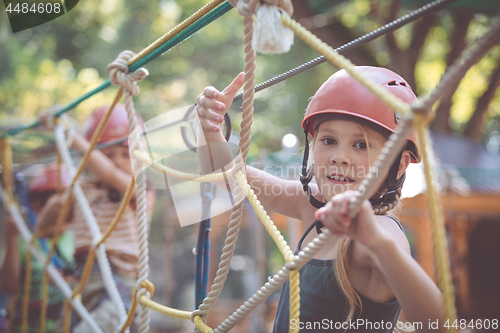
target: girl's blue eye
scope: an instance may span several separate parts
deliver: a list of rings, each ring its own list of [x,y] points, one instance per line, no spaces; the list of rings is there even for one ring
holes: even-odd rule
[[[336,141],[332,138],[325,138],[321,140],[324,144],[328,145],[332,145],[336,144]]]
[[[358,142],[356,142],[354,146],[359,149],[363,149],[363,150],[367,149],[368,146],[366,142],[362,141]]]

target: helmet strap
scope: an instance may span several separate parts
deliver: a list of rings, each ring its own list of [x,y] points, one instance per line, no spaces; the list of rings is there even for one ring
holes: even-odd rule
[[[398,181],[397,177],[402,156],[403,151],[402,150],[392,165],[389,171],[387,179],[387,191],[381,198],[373,199],[369,200],[374,207],[378,206],[385,202],[394,202],[397,194],[396,191],[398,189],[403,185],[405,178],[405,173]]]
[[[305,135],[305,146],[302,164],[302,169],[300,177],[300,181],[303,187],[303,189],[307,194],[310,202],[314,207],[319,209],[325,205],[325,203],[318,200],[311,194],[311,189],[309,185],[310,179],[307,174],[307,165],[309,157],[309,148],[308,135],[310,127],[310,122],[308,119],[305,123],[306,127],[304,131]]]

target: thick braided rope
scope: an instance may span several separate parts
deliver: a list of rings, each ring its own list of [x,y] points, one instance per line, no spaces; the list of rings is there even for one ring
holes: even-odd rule
[[[236,164],[232,171],[243,169],[247,154],[249,149],[252,119],[253,115],[253,97],[255,93],[255,52],[252,47],[253,23],[253,13],[244,17],[244,49],[245,53],[244,80],[243,111],[241,125],[239,146],[241,157]],[[242,215],[244,194],[237,180],[234,178],[234,201],[236,203],[232,210],[231,219],[229,224],[225,243],[214,282],[207,296],[197,310],[192,312],[191,319],[194,322],[195,315],[200,315],[205,320],[209,310],[219,297],[228,274],[229,270],[230,262],[232,258],[239,230]],[[256,1],[252,0],[251,8],[255,9]]]
[[[294,257],[294,261],[290,263],[286,263],[282,269],[277,273],[261,288],[227,319],[213,331],[219,333],[227,332],[258,306],[273,293],[289,278],[290,270],[294,270],[299,271],[301,267],[311,260],[314,255],[333,239],[334,235],[328,230],[324,230],[321,234],[309,243],[308,242],[307,246]]]
[[[146,148],[140,137],[141,131],[136,130],[137,125],[136,114],[133,102],[133,97],[139,94],[139,88],[137,83],[143,80],[148,74],[147,70],[140,68],[133,72],[129,72],[128,67],[128,62],[136,55],[131,51],[124,51],[119,54],[116,60],[106,67],[110,76],[110,80],[113,85],[123,87],[125,94],[125,107],[126,107],[131,135],[130,152],[136,149],[143,150]],[[149,292],[142,286],[143,282],[147,280],[149,271],[148,234],[148,224],[146,194],[146,177],[144,172],[142,172],[142,161],[134,159],[132,167],[136,178],[137,188],[136,196],[137,200],[136,219],[138,228],[139,248],[138,279],[136,284],[137,292],[139,296],[146,294],[150,297]],[[141,333],[149,331],[150,317],[150,312],[148,307],[141,305],[141,320],[139,330]],[[127,319],[121,323],[122,326]]]
[[[34,259],[44,263],[46,259],[45,255],[40,253],[33,243],[35,239],[32,235],[16,205],[8,202],[7,196],[1,184],[0,185],[0,197],[4,205],[9,211],[10,215],[13,217],[17,227],[26,244],[28,244],[27,249],[27,257],[31,258],[30,262]],[[96,333],[102,333],[101,329],[97,325],[79,299],[71,299],[71,289],[59,272],[51,263],[46,268],[51,278],[55,284],[62,292],[66,298],[70,300],[71,304],[80,317],[88,323]],[[24,287],[25,292],[30,289],[31,283],[28,283],[28,288]],[[29,296],[29,290],[28,292],[28,298]]]
[[[54,129],[54,134],[57,146],[60,152],[69,174],[73,179],[73,190],[74,196],[80,206],[85,219],[93,237],[93,244],[96,244],[102,237],[99,227],[88,202],[79,184],[75,182],[76,171],[68,149],[64,135],[64,130],[62,126],[58,125]],[[106,254],[105,245],[101,244],[96,250],[96,255],[103,281],[109,296],[115,305],[119,316],[124,321],[126,317],[125,307],[113,278],[110,265]]]
[[[432,170],[436,170],[433,154],[430,144],[430,139],[428,131],[422,120],[417,123],[417,130],[421,147],[421,151],[423,159],[425,176],[431,216],[433,223],[433,231],[434,251],[436,259],[436,263],[438,282],[439,288],[443,294],[445,315],[448,322],[454,322],[456,318],[455,302],[448,249],[446,239],[446,234],[444,216],[441,207],[440,199],[437,193],[434,180],[435,176]],[[451,325],[447,328],[447,332],[455,332],[456,328]]]
[[[137,158],[143,163],[165,174],[179,179],[184,180],[199,182],[209,182],[222,181],[227,179],[231,177],[231,173],[232,169],[224,172],[208,174],[204,175],[187,173],[175,170],[165,166],[154,160],[150,158],[146,151],[133,150],[133,157]]]

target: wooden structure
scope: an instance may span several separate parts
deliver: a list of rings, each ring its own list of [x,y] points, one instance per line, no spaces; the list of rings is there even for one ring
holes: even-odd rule
[[[500,154],[490,154],[483,146],[465,139],[432,132],[433,145],[440,172],[441,196],[448,235],[448,240],[454,280],[458,315],[463,318],[500,318],[500,289],[497,285],[500,280],[500,233],[497,233],[500,228]],[[436,280],[436,273],[432,241],[433,236],[427,195],[420,194],[403,200],[404,208],[399,216],[405,227],[414,237],[414,256],[427,273]],[[464,181],[467,186],[458,188],[456,183],[464,185]]]

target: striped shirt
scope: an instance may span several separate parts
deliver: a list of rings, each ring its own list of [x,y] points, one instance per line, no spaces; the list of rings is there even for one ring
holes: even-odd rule
[[[132,202],[126,209],[120,221],[105,241],[106,252],[111,265],[117,269],[119,273],[128,276],[137,276],[139,250],[138,231],[135,219],[135,206]],[[86,197],[93,212],[101,233],[105,232],[112,221],[120,205],[120,201],[116,202],[110,201],[108,193],[108,187],[98,182],[81,182],[80,185]],[[93,238],[82,211],[79,205],[75,203],[73,207],[73,216],[68,228],[74,232],[75,255],[87,252],[91,246]],[[155,195],[154,191],[147,191],[147,211],[148,221],[150,224],[155,199]]]

